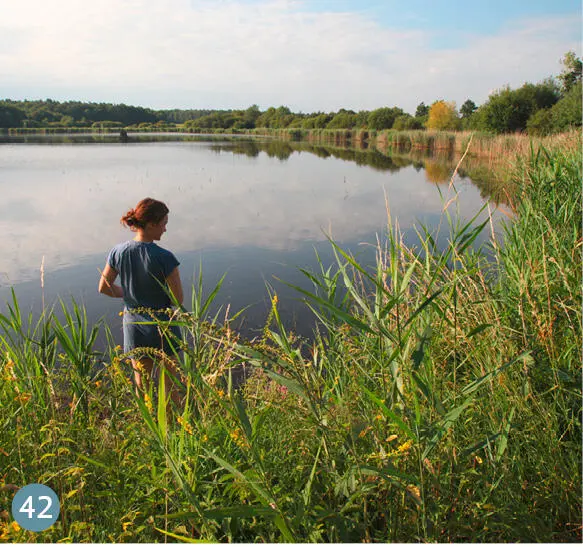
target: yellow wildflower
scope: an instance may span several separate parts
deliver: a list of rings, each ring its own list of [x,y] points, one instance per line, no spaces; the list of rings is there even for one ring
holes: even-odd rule
[[[31,398],[31,394],[26,392],[21,394],[16,397],[16,401],[17,401],[23,404],[27,403]]]
[[[386,442],[391,442],[397,439],[398,437],[397,435],[393,434],[394,435],[390,435],[386,440]]]
[[[398,447],[397,450],[398,453],[402,453],[406,452],[410,449],[413,444],[414,443],[411,440],[407,441]]]
[[[11,523],[11,527],[14,532],[19,532],[21,529],[20,525],[15,521],[12,521]]]
[[[95,384],[96,388],[100,388],[102,384],[102,381],[101,380],[97,380],[96,382],[95,380]]]
[[[145,405],[149,412],[152,412],[153,408],[152,400],[151,400],[150,396],[146,393],[145,392],[144,397]]]
[[[204,434],[206,435],[203,435],[202,440],[203,442],[207,442],[209,438],[208,439],[208,435]]]
[[[184,420],[182,416],[177,416],[177,421],[188,434],[193,435],[193,429],[191,425],[185,420]]]
[[[379,414],[375,416],[375,420],[382,420],[383,418],[384,417],[380,414]]]
[[[407,493],[410,494],[413,499],[418,505],[422,505],[422,501],[419,488],[417,486],[413,485],[408,485],[406,488]]]

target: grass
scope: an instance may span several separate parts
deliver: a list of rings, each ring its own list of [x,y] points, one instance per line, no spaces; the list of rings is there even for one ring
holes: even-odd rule
[[[579,151],[535,151],[515,169],[514,221],[505,227],[504,240],[478,249],[473,244],[482,230],[490,230],[488,222],[462,221],[447,207],[440,230],[431,233],[420,226],[417,246],[406,247],[390,214],[386,236],[378,244],[376,265],[367,268],[331,241],[337,261],[303,273],[314,283],[311,291],[296,289],[319,320],[313,343],[299,339],[281,323],[277,293],[270,291],[272,306],[261,340],[242,340],[228,320],[208,316],[209,305],[221,284],[204,297],[200,277],[189,313],[184,310],[174,319],[184,330],[186,343],[180,364],[185,405],[167,413],[164,385],[137,397],[130,383],[130,368],[118,347],[97,355],[92,348],[93,331],[76,303],[67,304],[61,324],[49,309],[39,323],[23,317],[15,297],[0,321],[0,453],[0,506],[7,509],[14,489],[34,481],[48,484],[58,493],[63,509],[55,526],[37,535],[18,529],[4,513],[0,535],[6,541],[145,542],[181,541],[406,542],[566,542],[581,541],[581,156]],[[239,386],[235,375],[244,367],[248,380]],[[160,383],[171,381],[162,373]]]

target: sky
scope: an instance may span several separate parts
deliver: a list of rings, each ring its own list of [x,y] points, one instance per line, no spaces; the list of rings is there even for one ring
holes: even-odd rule
[[[285,105],[295,112],[331,112],[343,108],[359,111],[395,105],[413,114],[420,101],[429,104],[440,98],[461,105],[467,98],[482,105],[493,91],[507,85],[513,88],[561,73],[562,55],[571,49],[581,56],[581,0],[313,0],[10,0],[0,0],[0,98],[72,100],[129,104],[157,109],[243,109],[257,103],[261,110]]]

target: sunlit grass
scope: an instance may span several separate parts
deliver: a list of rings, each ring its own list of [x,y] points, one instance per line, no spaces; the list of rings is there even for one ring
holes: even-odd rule
[[[5,520],[0,523],[0,539],[12,541],[141,542],[188,540],[250,542],[581,541],[581,152],[538,151],[514,171],[513,222],[505,228],[503,240],[475,248],[480,232],[491,229],[487,215],[462,221],[447,207],[439,229],[431,232],[419,226],[416,246],[405,246],[396,221],[389,216],[386,235],[378,243],[376,265],[366,267],[331,240],[336,262],[305,273],[314,288],[296,290],[319,320],[313,341],[301,340],[282,324],[278,294],[270,288],[271,309],[261,339],[244,341],[232,327],[227,309],[213,316],[208,314],[221,283],[204,295],[201,273],[188,311],[182,309],[172,320],[183,329],[185,344],[180,363],[183,405],[168,403],[164,386],[172,378],[160,373],[158,384],[137,395],[130,381],[132,368],[118,346],[98,354],[92,344],[102,324],[88,325],[83,308],[65,302],[61,321],[49,308],[39,320],[22,314],[15,296],[0,319],[0,447],[0,506],[9,507],[14,488],[40,481],[56,490],[62,505],[60,520],[46,532],[34,535]],[[239,383],[243,367],[247,381]]]

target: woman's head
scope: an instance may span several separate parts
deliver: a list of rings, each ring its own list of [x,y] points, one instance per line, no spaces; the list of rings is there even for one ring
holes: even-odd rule
[[[148,197],[141,200],[134,208],[129,210],[121,219],[122,224],[133,229],[145,229],[148,224],[152,224],[156,225],[161,223],[165,218],[169,211],[167,206],[162,202]]]

